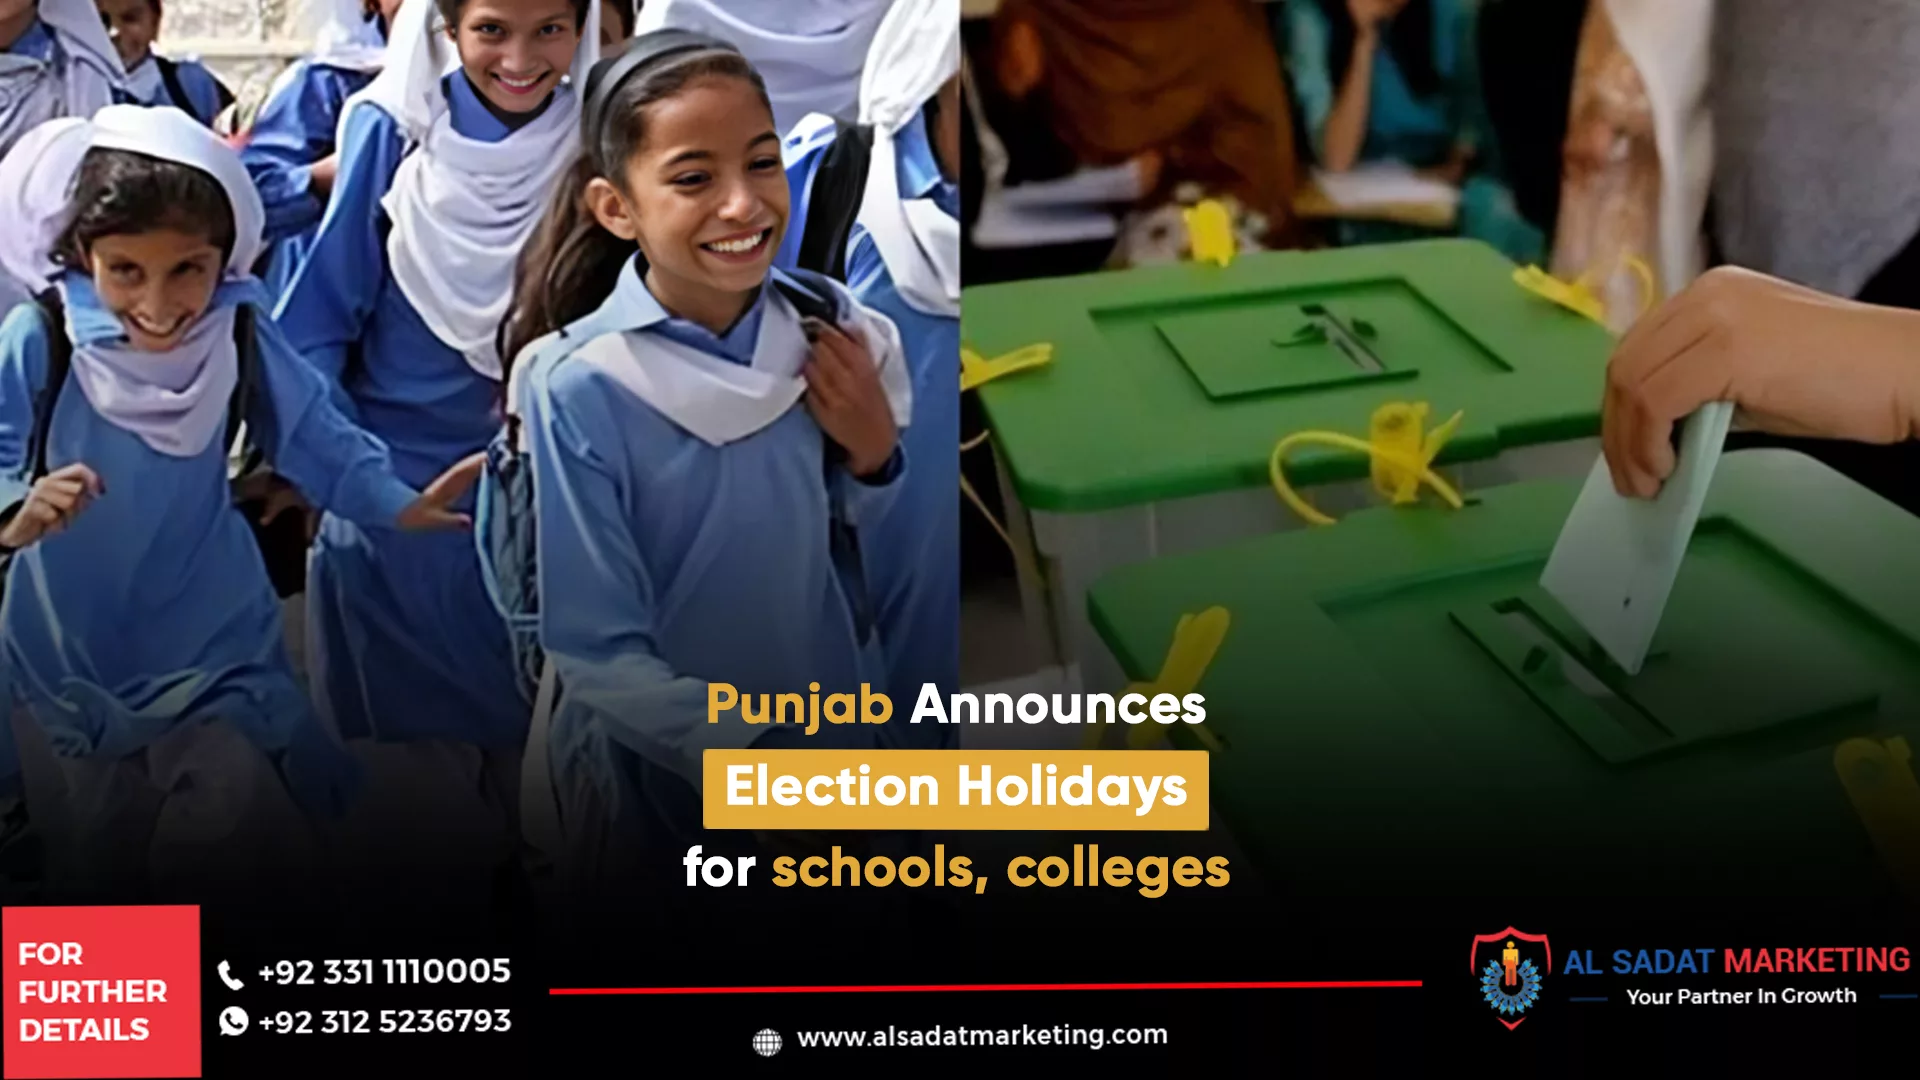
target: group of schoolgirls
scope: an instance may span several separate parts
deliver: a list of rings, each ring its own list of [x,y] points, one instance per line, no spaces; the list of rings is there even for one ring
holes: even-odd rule
[[[28,297],[0,323],[0,548],[8,562],[1,610],[6,688],[29,812],[62,879],[117,891],[321,866],[470,888],[520,855],[526,796],[537,799],[546,844],[568,879],[589,884],[625,870],[662,877],[658,851],[698,835],[701,750],[784,738],[796,746],[871,745],[872,733],[844,729],[812,739],[705,721],[708,679],[761,693],[956,679],[957,561],[931,562],[952,539],[957,464],[957,138],[947,135],[959,29],[952,0],[890,4],[859,87],[859,125],[803,125],[784,149],[764,82],[733,43],[684,29],[645,32],[597,64],[605,5],[589,0],[404,0],[361,9],[385,45],[358,73],[313,59],[283,80],[239,154],[182,111],[118,105],[32,127],[0,164],[0,268]],[[308,689],[293,672],[254,522],[234,509],[229,464],[243,450],[277,506],[322,510],[306,565]],[[834,130],[872,140],[871,162],[841,281],[787,263]]]
[[[152,51],[164,14],[161,0],[0,0],[0,115],[0,151],[35,124],[63,115],[88,115],[108,103],[175,106],[209,127],[233,101],[232,93],[204,65],[193,59],[170,59]]]

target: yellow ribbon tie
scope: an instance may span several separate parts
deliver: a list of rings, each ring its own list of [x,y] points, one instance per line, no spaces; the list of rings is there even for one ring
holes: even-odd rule
[[[960,388],[963,393],[972,390],[985,383],[1009,374],[1046,365],[1053,359],[1054,346],[1050,343],[1039,343],[1026,346],[992,359],[985,359],[976,351],[963,347],[961,351],[961,375]]]
[[[1416,502],[1420,485],[1429,486],[1455,509],[1463,508],[1464,502],[1457,490],[1431,468],[1431,463],[1458,428],[1464,414],[1459,412],[1430,432],[1423,430],[1430,407],[1423,403],[1389,403],[1378,408],[1371,418],[1369,439],[1363,440],[1339,432],[1307,431],[1288,435],[1277,444],[1270,458],[1270,479],[1279,498],[1304,519],[1314,525],[1333,525],[1336,520],[1309,505],[1287,482],[1283,466],[1286,455],[1298,445],[1317,444],[1369,454],[1371,460],[1371,478],[1376,489],[1396,506]]]
[[[1225,607],[1214,606],[1197,614],[1184,614],[1177,624],[1172,643],[1158,676],[1151,681],[1129,684],[1124,693],[1145,695],[1149,700],[1162,693],[1182,698],[1195,691],[1223,641],[1230,624],[1230,613]],[[1135,725],[1128,735],[1128,747],[1136,750],[1149,748],[1160,738],[1158,725]],[[1204,722],[1191,728],[1206,749],[1217,752],[1223,749],[1217,738],[1204,728]],[[1089,725],[1083,740],[1084,749],[1096,749],[1102,739],[1102,728]]]
[[[1237,253],[1237,243],[1233,231],[1231,217],[1224,205],[1214,200],[1205,200],[1182,212],[1188,232],[1193,262],[1212,262],[1222,267],[1229,266]]]
[[[1885,741],[1869,738],[1853,738],[1835,747],[1834,767],[1880,858],[1907,899],[1920,904],[1920,787],[1912,768],[1912,754],[1904,737]]]
[[[1605,325],[1605,304],[1594,291],[1587,275],[1583,275],[1570,282],[1555,277],[1538,267],[1532,265],[1514,271],[1513,280],[1521,288],[1576,312],[1597,323]],[[1657,286],[1651,269],[1645,261],[1635,256],[1627,256],[1625,264],[1639,280],[1642,290],[1640,316],[1650,310],[1657,296]]]

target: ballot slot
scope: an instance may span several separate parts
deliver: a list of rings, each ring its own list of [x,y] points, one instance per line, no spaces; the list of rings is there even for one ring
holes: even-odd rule
[[[1604,656],[1595,648],[1576,648],[1526,600],[1511,596],[1487,605],[1451,612],[1452,619],[1544,709],[1604,760],[1620,765],[1673,746],[1675,734],[1622,692],[1616,673],[1608,671]]]

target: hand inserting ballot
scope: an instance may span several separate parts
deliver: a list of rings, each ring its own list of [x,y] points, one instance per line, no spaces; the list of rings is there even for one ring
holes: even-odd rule
[[[1635,325],[1616,348],[1609,364],[1603,411],[1603,447],[1616,490],[1625,495],[1652,498],[1676,466],[1673,426],[1709,402],[1733,402],[1738,427],[1776,435],[1890,444],[1918,436],[1916,405],[1920,400],[1920,313],[1844,300],[1751,271],[1724,266],[1711,271]]]

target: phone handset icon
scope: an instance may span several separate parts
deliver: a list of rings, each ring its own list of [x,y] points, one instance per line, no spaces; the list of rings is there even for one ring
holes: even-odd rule
[[[229,962],[222,961],[218,964],[217,971],[220,979],[230,991],[238,991],[244,988],[244,983],[231,975]]]

